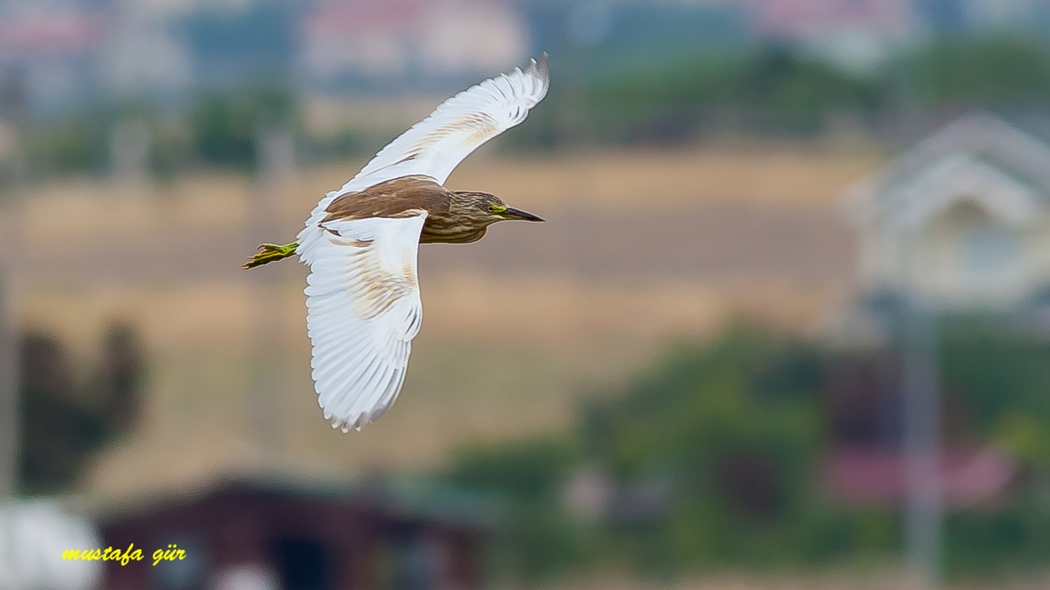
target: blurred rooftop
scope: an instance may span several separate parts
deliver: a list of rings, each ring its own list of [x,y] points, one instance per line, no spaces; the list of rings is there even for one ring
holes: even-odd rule
[[[1016,0],[1006,3],[989,0],[726,0],[701,2],[625,0],[598,1],[572,8],[543,0],[399,0],[395,3],[366,0],[303,0],[289,4],[265,0],[237,0],[220,4],[183,0],[158,0],[142,3],[107,0],[68,0],[29,4],[7,0],[0,4],[0,72],[18,68],[28,72],[32,111],[39,115],[70,111],[87,98],[100,101],[149,99],[162,104],[177,103],[199,88],[242,86],[269,80],[292,84],[301,92],[340,95],[367,93],[443,92],[547,50],[561,59],[585,50],[589,67],[596,72],[609,71],[625,63],[673,60],[705,48],[726,54],[769,42],[785,43],[851,71],[870,71],[902,49],[935,34],[976,35],[1005,30],[1037,34],[1050,28],[1050,4],[1044,0]]]

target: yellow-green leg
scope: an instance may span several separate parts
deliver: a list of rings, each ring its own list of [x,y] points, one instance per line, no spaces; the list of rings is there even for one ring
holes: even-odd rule
[[[249,269],[286,258],[294,255],[298,246],[297,241],[281,245],[267,243],[259,245],[258,252],[251,257],[244,265],[244,269]]]

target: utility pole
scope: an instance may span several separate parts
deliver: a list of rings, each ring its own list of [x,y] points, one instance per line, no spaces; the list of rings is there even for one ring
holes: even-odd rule
[[[14,498],[17,485],[20,428],[18,419],[19,411],[18,338],[17,324],[11,298],[11,270],[9,261],[4,260],[0,262],[0,505]],[[7,226],[12,225],[11,220],[7,218]]]
[[[940,587],[942,580],[942,537],[941,528],[943,509],[941,502],[941,397],[938,356],[936,314],[921,293],[921,239],[917,227],[907,227],[902,232],[901,246],[906,270],[901,332],[903,429],[903,444],[906,494],[905,511],[905,540],[907,567],[912,578],[923,588],[932,590]]]
[[[116,123],[110,131],[109,140],[110,146],[110,166],[113,183],[122,195],[132,195],[139,198],[145,193],[150,181],[150,162],[152,147],[151,133],[144,119],[135,117],[126,117]]]
[[[905,497],[904,520],[906,566],[910,576],[920,588],[934,590],[942,586],[942,524],[943,514],[941,486],[941,399],[937,336],[937,312],[929,298],[923,295],[922,219],[913,212],[896,211],[898,218],[898,260],[902,269],[900,329],[901,379]],[[906,58],[898,64],[895,76],[899,131],[901,138],[907,138],[929,120],[930,110],[923,95],[931,75],[920,63]]]
[[[22,149],[26,134],[28,119],[24,74],[19,68],[6,71],[0,81],[0,112],[14,127],[15,137],[12,167],[12,185],[6,199],[0,202],[0,235],[7,246],[0,252],[0,544],[8,549],[0,557],[0,568],[10,573],[7,580],[9,590],[21,590],[24,586],[23,575],[15,548],[19,540],[16,532],[18,511],[16,496],[18,481],[20,427],[19,416],[19,329],[14,301],[14,264],[17,259],[22,238],[22,222],[21,201],[26,172],[25,154]]]
[[[17,330],[9,294],[11,273],[7,262],[0,262],[0,506],[15,496],[18,466],[18,443],[19,439],[18,408],[18,392],[19,388],[18,369]]]
[[[19,428],[18,324],[14,301],[14,268],[21,242],[21,199],[26,169],[25,155],[22,150],[28,119],[24,75],[20,69],[8,70],[0,81],[0,112],[14,127],[15,139],[11,165],[13,182],[0,213],[0,231],[6,246],[0,253],[0,504],[6,504],[13,500],[17,487]]]

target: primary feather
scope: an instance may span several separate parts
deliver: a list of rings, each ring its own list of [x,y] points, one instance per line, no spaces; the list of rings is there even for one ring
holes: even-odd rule
[[[416,268],[417,242],[427,213],[420,211],[414,217],[396,219],[378,218],[327,222],[310,273],[306,290],[308,311],[307,326],[313,349],[312,369],[319,403],[334,426],[348,430],[378,418],[396,399],[404,379],[412,340],[420,328],[422,313]]]
[[[298,252],[303,262],[310,263],[318,225],[325,218],[328,205],[340,195],[364,190],[377,184],[396,178],[413,175],[429,176],[442,185],[457,165],[471,153],[492,138],[525,120],[529,110],[543,99],[549,87],[549,76],[546,54],[537,62],[533,60],[524,72],[518,67],[511,73],[487,80],[445,101],[429,116],[411,128],[382,149],[363,169],[339,190],[330,192],[318,203],[298,238]]]
[[[307,287],[308,329],[312,344],[312,368],[319,404],[334,427],[358,429],[382,415],[395,401],[404,381],[411,344],[421,325],[422,313],[416,266],[418,244],[428,213],[424,210],[409,210],[393,216],[356,219],[329,219],[328,207],[337,197],[366,190],[381,183],[408,176],[427,177],[442,185],[455,167],[482,144],[524,120],[530,110],[545,96],[549,83],[546,55],[523,71],[519,69],[484,82],[454,96],[439,106],[433,113],[382,149],[357,175],[337,191],[329,192],[318,204],[298,236],[297,254],[311,268]]]

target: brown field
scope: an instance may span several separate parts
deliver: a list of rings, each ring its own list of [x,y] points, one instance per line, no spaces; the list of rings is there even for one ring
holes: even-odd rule
[[[322,192],[340,186],[359,163],[300,170],[290,189],[272,193],[276,211],[270,218],[258,211],[268,194],[253,181],[233,175],[194,176],[138,195],[102,182],[71,180],[27,189],[16,271],[18,309],[25,325],[63,335],[79,355],[89,355],[104,323],[113,318],[129,319],[140,328],[150,352],[149,394],[139,430],[104,454],[86,490],[99,499],[189,485],[220,472],[274,468],[319,472],[432,467],[463,441],[504,439],[568,426],[579,397],[613,390],[675,342],[708,338],[736,316],[812,334],[850,298],[853,238],[834,208],[843,189],[879,163],[874,153],[769,146],[688,152],[591,154],[555,158],[504,158],[488,151],[467,161],[449,186],[481,188],[549,219],[545,225],[509,224],[495,228],[479,245],[424,247],[420,258],[425,320],[402,397],[386,417],[357,434],[333,432],[323,420],[311,387],[302,288],[306,269],[291,263],[246,274],[237,267],[260,240],[290,240]]]

